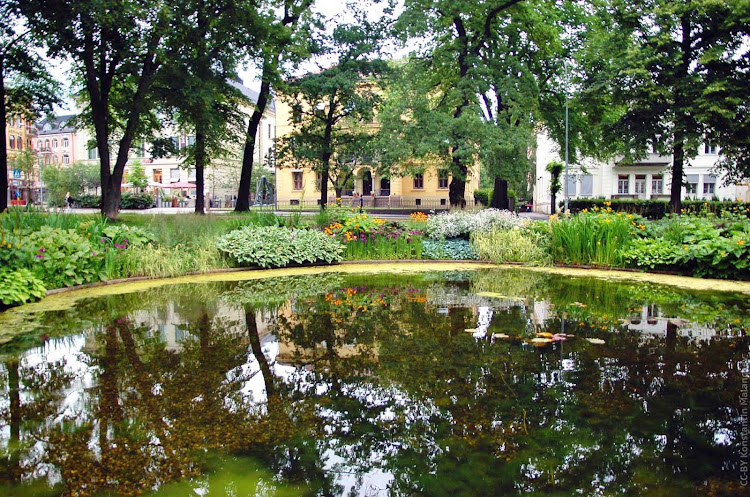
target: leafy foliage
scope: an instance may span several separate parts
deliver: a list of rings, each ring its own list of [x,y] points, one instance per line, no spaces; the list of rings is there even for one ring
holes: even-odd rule
[[[0,268],[0,308],[13,306],[22,304],[42,298],[46,294],[46,289],[43,282],[35,276],[32,272],[25,268],[12,269],[4,266]]]
[[[463,237],[467,239],[472,232],[488,231],[496,227],[507,229],[516,226],[524,226],[524,221],[518,215],[509,211],[494,209],[484,209],[476,212],[460,211],[443,212],[429,217],[424,229],[427,236],[434,239]]]
[[[470,241],[460,238],[454,238],[452,239],[440,239],[438,240],[426,239],[422,241],[422,257],[425,259],[448,260],[475,260],[480,258]]]
[[[258,227],[248,226],[233,231],[221,237],[217,242],[217,248],[240,266],[257,266],[265,268],[286,266],[293,262],[298,264],[324,262],[331,263],[341,261],[344,247],[340,242],[321,232],[312,230],[297,230],[280,227]]]
[[[472,233],[471,242],[480,260],[487,260],[495,263],[518,262],[528,263],[534,265],[551,265],[551,258],[543,235],[534,231],[517,227],[506,229],[496,227],[489,231]]]
[[[44,226],[39,230],[28,234],[23,241],[23,251],[19,254],[25,267],[30,267],[31,271],[47,285],[52,288],[65,287],[94,282],[106,279],[104,254],[95,247],[88,239],[72,229],[66,230],[52,228]]]
[[[153,195],[146,193],[139,193],[133,194],[127,193],[123,193],[120,202],[120,207],[123,209],[147,209],[153,207],[154,203],[154,199]]]

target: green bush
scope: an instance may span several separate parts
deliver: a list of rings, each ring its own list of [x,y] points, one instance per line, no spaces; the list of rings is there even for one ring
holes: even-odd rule
[[[0,267],[0,308],[9,307],[19,305],[42,298],[46,294],[46,289],[42,281],[37,278],[29,270],[24,268],[14,269],[7,267]]]
[[[89,194],[79,195],[78,199],[80,206],[84,208],[101,208],[101,196]]]
[[[546,244],[544,235],[527,229],[517,227],[509,229],[496,228],[488,232],[477,232],[472,234],[471,241],[479,259],[496,263],[515,262],[520,262],[538,265],[551,265],[551,257],[545,248]]]
[[[645,225],[640,223],[640,219],[631,214],[615,213],[606,208],[604,212],[583,212],[570,217],[561,217],[551,216],[549,226],[551,236],[550,241],[551,250],[554,261],[572,264],[615,266],[621,262],[621,251],[636,235],[636,231],[641,231],[645,229]]]
[[[476,189],[474,192],[474,197],[475,203],[479,204],[480,203],[485,206],[489,206],[492,199],[493,189],[489,188],[484,189]]]
[[[595,199],[577,199],[569,200],[569,208],[572,213],[587,211],[592,211],[596,208],[601,209],[611,208],[613,212],[622,212],[641,216],[653,220],[663,219],[669,212],[669,202],[662,200],[620,199],[611,199],[599,198]],[[750,205],[742,202],[726,201],[713,201],[687,200],[682,202],[682,214],[713,214],[720,215],[725,212],[740,214],[750,217]]]
[[[265,268],[286,266],[293,262],[300,264],[307,262],[312,263],[324,261],[328,263],[341,261],[344,248],[342,243],[321,232],[312,230],[297,230],[280,227],[260,227],[246,226],[222,236],[217,243],[218,249],[229,257],[235,263],[240,266],[257,266]]]
[[[29,267],[35,276],[42,280],[48,287],[54,288],[64,287],[99,281],[106,279],[105,266],[105,255],[94,247],[89,240],[73,230],[64,230],[43,226],[38,230],[27,235],[23,241],[21,257],[23,261],[23,267]]]
[[[475,260],[479,258],[477,253],[472,246],[469,241],[461,238],[455,238],[451,239],[446,239],[434,240],[426,239],[422,241],[422,257],[426,259],[445,260],[443,259],[458,260]]]
[[[152,207],[154,203],[153,195],[145,193],[137,194],[123,193],[121,197],[120,207],[123,209],[147,209]]]

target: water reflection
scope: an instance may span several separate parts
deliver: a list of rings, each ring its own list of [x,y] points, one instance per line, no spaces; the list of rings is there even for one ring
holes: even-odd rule
[[[13,495],[61,495],[136,494],[158,490],[161,496],[191,488],[204,496],[210,487],[218,496],[233,480],[251,495],[468,495],[542,493],[601,495],[620,493],[639,495],[728,494],[739,491],[739,456],[741,367],[747,368],[750,313],[744,296],[691,293],[662,288],[505,270],[377,276],[326,275],[245,282],[165,287],[139,294],[91,299],[68,311],[36,316],[45,331],[5,346],[0,381],[0,484]]]

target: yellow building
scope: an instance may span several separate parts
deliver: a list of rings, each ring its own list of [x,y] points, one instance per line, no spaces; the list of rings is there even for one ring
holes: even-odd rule
[[[385,177],[380,175],[375,168],[364,165],[356,168],[354,172],[354,180],[351,187],[343,190],[341,198],[344,205],[359,206],[361,194],[364,207],[387,208],[397,208],[446,209],[450,207],[449,194],[450,174],[441,175],[436,167],[426,166],[424,174]],[[277,207],[282,208],[292,206],[315,207],[321,202],[318,174],[309,168],[301,166],[276,168],[276,183]],[[290,105],[282,99],[276,101],[277,136],[281,138],[292,133],[294,129]],[[466,185],[465,197],[468,205],[473,205],[473,191],[479,187],[479,163],[470,170]],[[336,199],[333,183],[329,182],[328,191],[328,203],[334,203]]]
[[[35,152],[33,146],[33,138],[35,134],[35,126],[19,116],[12,116],[7,119],[6,132],[6,146],[8,162],[9,184],[9,205],[26,205],[32,197],[32,192],[38,185],[38,169],[31,163],[25,165],[29,158],[21,160],[21,156],[27,151],[31,151],[34,155],[31,159],[35,161]]]

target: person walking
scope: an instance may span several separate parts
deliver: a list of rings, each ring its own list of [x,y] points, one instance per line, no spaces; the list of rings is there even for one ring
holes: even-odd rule
[[[70,192],[67,192],[65,196],[65,201],[66,207],[72,210],[74,201],[73,197],[70,194]]]

